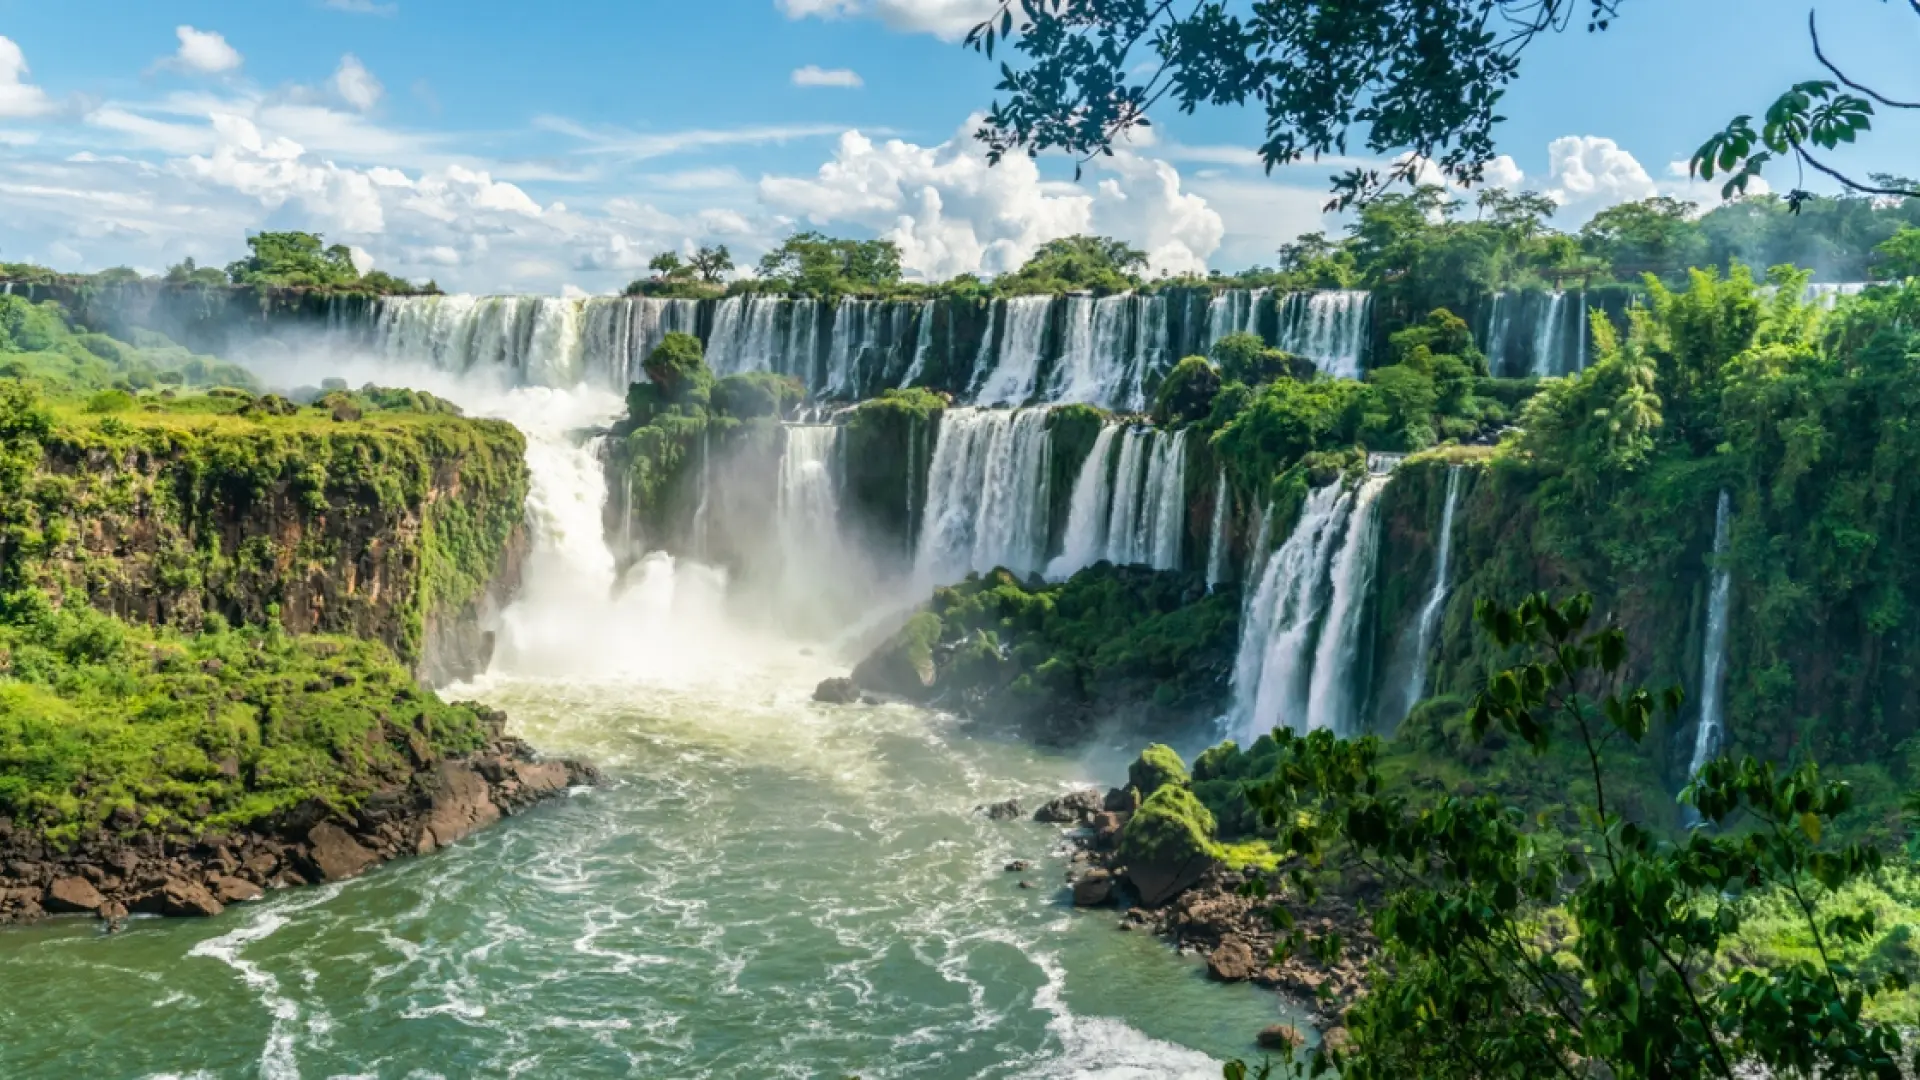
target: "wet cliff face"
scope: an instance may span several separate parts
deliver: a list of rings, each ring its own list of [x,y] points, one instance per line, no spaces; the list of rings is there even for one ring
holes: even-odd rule
[[[32,487],[39,518],[24,559],[27,575],[59,605],[80,601],[130,621],[197,630],[215,616],[231,624],[277,621],[293,633],[338,633],[379,640],[427,681],[449,681],[482,671],[489,656],[491,622],[516,588],[528,543],[522,514],[527,481],[522,437],[507,424],[448,416],[378,415],[346,424],[308,415],[256,419],[130,415],[107,422],[63,424],[48,442]]]

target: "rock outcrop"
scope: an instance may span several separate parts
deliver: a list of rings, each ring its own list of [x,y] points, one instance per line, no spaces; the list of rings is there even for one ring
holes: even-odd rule
[[[502,736],[480,753],[439,761],[417,773],[409,783],[373,794],[354,815],[336,815],[317,805],[305,805],[245,833],[183,839],[143,830],[137,821],[119,822],[132,830],[125,836],[92,835],[64,851],[0,819],[0,923],[30,921],[48,914],[86,914],[110,920],[135,912],[174,917],[213,917],[231,905],[258,899],[266,890],[354,878],[385,861],[429,852],[457,843],[504,817],[565,793],[572,785],[597,783],[599,774],[590,766],[576,762],[540,760],[520,741]]]

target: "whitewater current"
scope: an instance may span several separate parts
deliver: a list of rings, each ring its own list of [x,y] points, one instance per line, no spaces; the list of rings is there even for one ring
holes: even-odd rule
[[[949,718],[902,706],[827,706],[810,701],[812,686],[846,664],[818,646],[736,624],[722,573],[654,554],[620,575],[599,523],[607,493],[594,442],[576,434],[616,415],[616,397],[592,390],[484,389],[421,374],[414,382],[525,430],[533,481],[528,510],[535,543],[524,595],[507,613],[494,670],[446,693],[506,709],[514,731],[549,753],[586,756],[604,768],[607,783],[508,821],[449,851],[384,867],[348,884],[281,892],[210,921],[140,919],[110,938],[90,922],[62,920],[0,934],[0,981],[33,992],[0,994],[0,1074],[9,1077],[841,1077],[1214,1077],[1223,1056],[1253,1056],[1252,1035],[1285,1015],[1273,994],[1206,982],[1202,967],[1147,935],[1115,933],[1115,914],[1074,912],[1065,893],[1058,830],[1031,822],[989,823],[977,808],[1013,796],[1025,805],[1124,770],[1124,744],[1070,758],[966,735]],[[782,528],[809,529],[817,507],[785,506]],[[1024,875],[1002,869],[1012,859],[1035,860]]]

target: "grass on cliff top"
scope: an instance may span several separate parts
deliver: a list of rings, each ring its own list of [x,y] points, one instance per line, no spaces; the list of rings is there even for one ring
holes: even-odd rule
[[[348,638],[289,636],[275,628],[212,629],[194,637],[134,626],[87,609],[51,611],[37,592],[8,597],[8,619],[0,624],[0,814],[61,844],[98,826],[117,832],[145,829],[183,835],[235,829],[313,799],[344,810],[378,787],[405,781],[415,767],[441,755],[478,749],[492,733],[487,717],[474,706],[446,704],[418,685],[382,645]]]

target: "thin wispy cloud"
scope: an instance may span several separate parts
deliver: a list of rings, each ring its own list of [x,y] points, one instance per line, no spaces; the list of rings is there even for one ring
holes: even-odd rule
[[[759,144],[779,144],[802,139],[834,137],[847,130],[845,124],[814,124],[768,125],[728,129],[698,129],[658,133],[642,133],[613,128],[593,128],[562,117],[545,116],[534,119],[535,127],[576,139],[585,144],[578,152],[616,156],[630,160],[660,158],[702,149]]]
[[[359,14],[383,16],[392,16],[398,14],[399,4],[391,2],[376,2],[376,0],[322,0],[322,6],[330,10]]]
[[[805,88],[833,88],[856,89],[864,86],[864,81],[858,73],[850,69],[824,69],[815,65],[808,65],[792,72],[791,81],[794,86]]]

